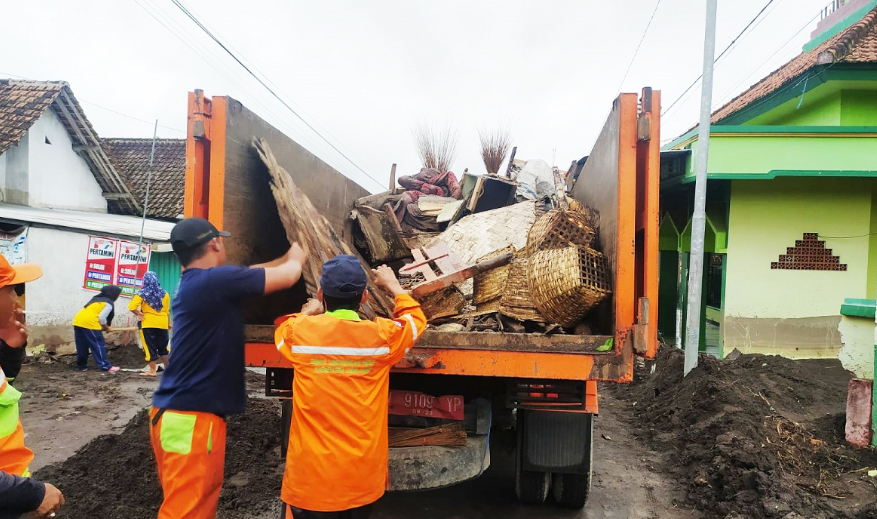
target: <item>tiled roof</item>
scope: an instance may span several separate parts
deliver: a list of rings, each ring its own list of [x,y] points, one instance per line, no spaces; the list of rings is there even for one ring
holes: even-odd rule
[[[154,218],[175,219],[183,213],[185,181],[185,149],[186,141],[182,139],[157,139],[155,149],[155,153],[149,192],[147,215]],[[104,146],[115,166],[127,179],[134,195],[141,205],[144,205],[152,143],[152,139],[133,139],[112,138],[103,140]]]
[[[0,155],[20,141],[29,129],[53,102],[65,84],[61,82],[44,82],[21,85],[17,84],[10,84],[10,80],[0,80]]]
[[[88,165],[108,202],[108,211],[116,213],[138,213],[139,205],[132,195],[124,177],[119,175],[101,146],[101,141],[68,84],[62,81],[37,81],[0,79],[0,155],[19,142],[33,125],[50,106],[69,135],[74,148]]]
[[[812,68],[819,65],[828,65],[839,62],[852,63],[877,62],[877,10],[876,6],[857,23],[810,51],[799,55],[714,112],[711,120],[714,124],[745,108],[756,101],[765,97],[791,82]]]

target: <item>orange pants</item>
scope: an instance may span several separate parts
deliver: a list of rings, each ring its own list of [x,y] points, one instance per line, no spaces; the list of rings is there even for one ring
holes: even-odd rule
[[[226,424],[223,418],[210,413],[167,410],[155,419],[160,410],[152,408],[150,415],[150,436],[157,463],[159,478],[163,489],[164,499],[157,519],[214,519],[223,481],[226,441]]]

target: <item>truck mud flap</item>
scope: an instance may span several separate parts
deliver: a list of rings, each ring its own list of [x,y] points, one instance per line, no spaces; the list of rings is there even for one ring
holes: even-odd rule
[[[529,471],[534,471],[577,474],[586,474],[590,471],[591,461],[593,415],[585,413],[538,411],[518,411],[519,440],[522,458],[522,469]]]

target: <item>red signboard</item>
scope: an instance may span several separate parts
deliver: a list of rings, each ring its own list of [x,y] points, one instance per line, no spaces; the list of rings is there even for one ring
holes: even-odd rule
[[[95,237],[89,237],[87,257],[83,286],[84,289],[98,291],[103,287],[107,285],[113,284],[115,272],[116,258],[119,242],[114,239]]]
[[[389,397],[389,415],[410,415],[463,421],[464,417],[464,400],[462,396],[454,395],[436,397],[419,392],[391,390]]]
[[[148,268],[151,250],[151,246],[147,244],[141,246],[136,243],[125,241],[120,241],[116,275],[116,284],[122,288],[122,295],[133,296],[142,286],[142,280]]]

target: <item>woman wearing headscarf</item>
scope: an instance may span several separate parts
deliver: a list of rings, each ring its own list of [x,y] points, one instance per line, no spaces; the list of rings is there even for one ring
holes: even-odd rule
[[[161,286],[156,273],[149,270],[144,276],[142,288],[137,295],[133,297],[129,305],[128,309],[137,316],[140,321],[141,340],[149,367],[148,371],[142,372],[140,376],[157,376],[156,360],[160,358],[161,362],[166,366],[167,362],[169,335],[169,317],[170,299],[168,294]]]
[[[108,285],[103,287],[97,295],[87,302],[85,306],[75,316],[73,322],[77,355],[77,365],[80,371],[87,371],[87,361],[90,350],[98,367],[104,371],[111,373],[118,372],[120,368],[111,364],[108,360],[105,341],[103,333],[111,331],[110,326],[114,317],[114,304],[121,293],[121,287],[113,285]]]

